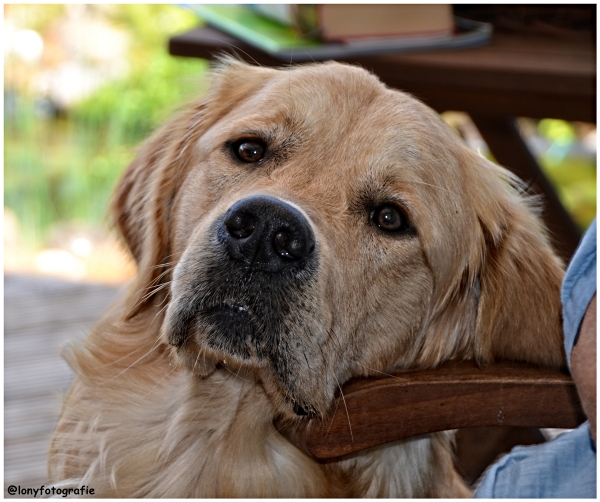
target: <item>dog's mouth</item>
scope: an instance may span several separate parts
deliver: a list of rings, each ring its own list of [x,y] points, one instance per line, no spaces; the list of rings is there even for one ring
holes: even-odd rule
[[[316,409],[312,406],[306,403],[302,404],[292,400],[292,405],[293,411],[297,416],[302,417],[312,418],[318,416]]]
[[[206,330],[205,344],[210,348],[229,355],[247,360],[252,358],[253,346],[252,342],[256,337],[257,327],[248,307],[238,302],[223,302],[215,306],[210,306],[200,309],[199,314],[196,320],[198,328]]]
[[[236,333],[240,332],[247,331],[251,334],[255,331],[253,324],[252,317],[249,311],[249,307],[237,302],[224,302],[212,307],[207,307],[202,310],[204,316],[213,320],[214,323],[223,325],[227,331]]]

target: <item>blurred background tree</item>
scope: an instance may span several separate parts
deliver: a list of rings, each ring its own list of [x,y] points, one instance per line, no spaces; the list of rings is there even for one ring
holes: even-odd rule
[[[203,90],[202,75],[209,65],[203,60],[168,56],[167,37],[191,28],[200,22],[196,15],[182,7],[170,5],[80,5],[38,5],[4,5],[5,67],[4,109],[5,158],[5,270],[39,271],[97,280],[122,280],[133,273],[133,267],[108,231],[106,209],[111,191],[120,174],[133,157],[136,145],[145,137],[181,102]],[[583,230],[596,215],[596,130],[593,124],[575,124],[549,119],[540,120],[520,119],[521,130],[549,177],[556,184],[560,198]],[[445,113],[446,120],[460,131],[471,146],[485,155],[485,145],[466,114]]]

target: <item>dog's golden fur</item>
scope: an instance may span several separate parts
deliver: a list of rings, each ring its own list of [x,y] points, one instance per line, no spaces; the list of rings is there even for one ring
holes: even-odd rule
[[[326,463],[318,463],[284,439],[273,424],[275,418],[294,424],[297,408],[325,417],[339,386],[356,375],[378,375],[393,368],[428,368],[450,359],[474,358],[482,365],[502,358],[558,367],[563,364],[559,290],[563,272],[539,220],[513,175],[469,150],[432,110],[404,93],[390,90],[363,69],[332,63],[280,70],[251,67],[229,59],[216,68],[208,95],[172,120],[144,144],[117,187],[112,209],[121,234],[138,264],[138,276],[130,293],[93,332],[84,345],[67,355],[77,377],[66,398],[50,453],[50,475],[54,483],[90,485],[101,496],[137,497],[388,496],[461,496],[470,493],[452,467],[451,433],[438,433],[391,443]],[[311,228],[315,239],[314,264],[272,292],[263,273],[259,301],[283,307],[270,311],[256,300],[244,274],[254,277],[251,263],[239,273],[239,285],[228,282],[228,268],[220,265],[215,229],[223,214],[239,200],[260,195],[282,201]],[[202,327],[202,311],[195,306],[225,290],[220,309],[237,305],[256,327],[240,354],[228,349],[231,334]],[[410,231],[394,234],[381,231],[372,221],[374,209],[388,203],[400,206]],[[230,146],[243,137],[260,138],[269,153],[256,164],[239,162]],[[263,336],[279,348],[259,346],[254,339]],[[255,312],[270,312],[278,321],[260,318]]]

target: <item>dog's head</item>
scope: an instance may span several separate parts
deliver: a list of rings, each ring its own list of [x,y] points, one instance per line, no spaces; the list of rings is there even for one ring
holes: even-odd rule
[[[331,63],[280,70],[253,67],[227,60],[214,73],[209,93],[160,130],[144,146],[120,182],[113,206],[118,226],[138,264],[138,278],[131,300],[132,315],[144,308],[161,285],[168,288],[162,331],[163,341],[173,346],[176,357],[187,369],[205,377],[221,363],[235,372],[249,368],[259,377],[277,409],[284,414],[325,414],[338,387],[353,376],[374,374],[395,367],[430,367],[451,358],[474,358],[485,365],[498,357],[554,365],[562,364],[559,291],[563,268],[550,249],[543,228],[510,173],[468,150],[435,112],[406,94],[389,89],[361,68]]]

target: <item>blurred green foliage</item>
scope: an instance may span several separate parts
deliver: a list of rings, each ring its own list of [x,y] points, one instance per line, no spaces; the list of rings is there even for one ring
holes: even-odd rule
[[[108,82],[87,98],[68,110],[66,115],[48,116],[40,115],[35,96],[20,89],[5,89],[5,105],[9,96],[11,107],[5,106],[5,206],[15,212],[22,228],[25,244],[32,248],[42,247],[52,225],[58,222],[79,221],[95,224],[106,224],[106,209],[111,191],[122,171],[134,157],[135,146],[181,103],[202,91],[202,75],[208,66],[206,61],[168,56],[166,45],[168,36],[191,28],[200,22],[194,14],[174,5],[132,5],[94,6],[115,25],[126,29],[131,35],[128,58],[130,70],[125,78]],[[61,9],[47,6],[30,6],[35,13],[26,17],[40,30],[63,13]],[[7,115],[6,108],[12,108],[15,113]]]
[[[548,150],[538,160],[546,175],[553,184],[562,203],[583,232],[596,216],[596,159],[588,156],[575,154],[575,146],[582,132],[577,130],[574,124],[566,121],[553,119],[543,119],[538,122],[537,127],[539,134],[551,144]]]
[[[61,4],[48,4],[40,6],[35,6],[23,4],[12,4],[8,6],[9,10],[8,13],[5,8],[5,18],[8,14],[18,25],[40,32],[44,31],[50,26],[61,16],[65,14],[65,5]]]
[[[538,124],[538,128],[540,133],[549,140],[560,145],[570,145],[577,139],[577,135],[573,126],[568,122],[562,120],[550,119],[541,119]]]
[[[103,140],[107,146],[136,143],[144,138],[182,102],[199,93],[202,88],[201,74],[207,67],[206,62],[187,58],[175,58],[167,54],[165,48],[155,53],[146,66],[134,69],[127,78],[107,84],[92,96],[79,104],[72,110],[72,118],[76,126],[81,130],[90,129],[104,134]]]
[[[596,216],[596,161],[587,158],[567,156],[558,162],[554,157],[545,155],[538,159],[543,170],[548,178],[553,184],[562,203],[582,232],[588,227]]]
[[[133,35],[128,60],[131,70],[127,78],[107,85],[88,99],[77,105],[73,112],[73,117],[80,126],[107,130],[107,139],[114,142],[135,143],[147,136],[183,99],[199,94],[202,88],[201,73],[208,67],[207,62],[190,58],[177,58],[167,54],[167,37],[199,24],[199,19],[191,12],[175,6],[130,4],[113,6],[109,12],[111,21],[118,27],[124,28]]]

